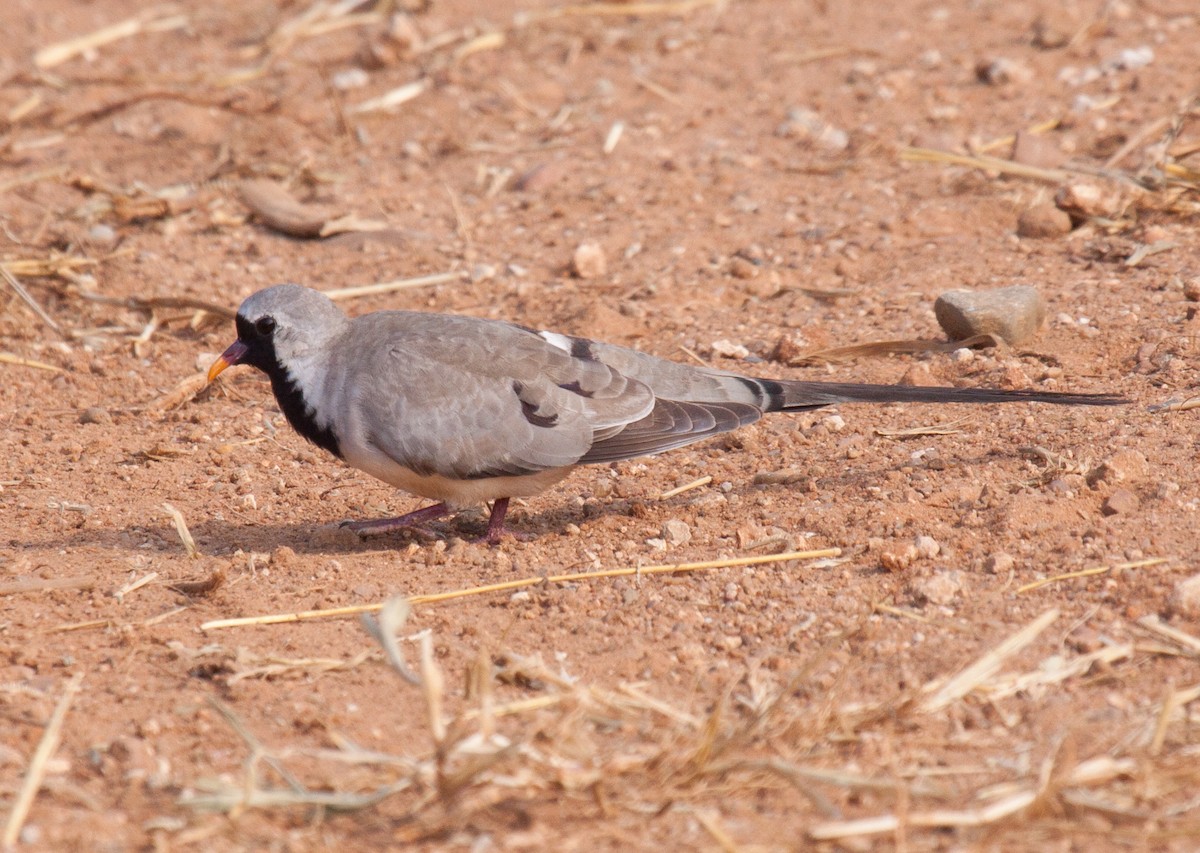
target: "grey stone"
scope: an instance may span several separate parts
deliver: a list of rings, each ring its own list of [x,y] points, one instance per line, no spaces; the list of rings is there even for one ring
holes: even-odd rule
[[[1045,317],[1045,301],[1037,289],[1026,284],[980,291],[949,291],[938,298],[934,307],[935,315],[942,328],[951,340],[960,340],[981,334],[991,334],[1001,338],[1011,345],[1023,343],[1036,335]]]

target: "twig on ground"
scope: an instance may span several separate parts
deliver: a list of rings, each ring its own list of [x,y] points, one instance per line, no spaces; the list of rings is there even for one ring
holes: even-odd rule
[[[1,842],[5,849],[12,849],[18,842],[20,833],[37,793],[43,781],[48,763],[61,742],[61,733],[68,712],[84,678],[83,673],[76,673],[67,683],[46,727],[31,760],[5,825]]]
[[[698,571],[801,560],[815,560],[840,556],[841,551],[838,547],[820,550],[791,552],[695,563],[683,563],[533,577],[447,592],[411,596],[408,600],[413,604],[433,603],[477,595],[518,589],[548,583],[587,581],[612,577]],[[341,617],[379,611],[384,604],[376,603],[321,610],[300,611],[292,613],[214,620],[201,624],[201,630],[209,630],[259,624],[278,624],[334,617]]]

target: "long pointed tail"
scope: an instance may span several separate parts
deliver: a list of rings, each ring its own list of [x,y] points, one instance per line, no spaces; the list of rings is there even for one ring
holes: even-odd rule
[[[874,403],[908,402],[931,403],[982,403],[1037,402],[1064,405],[1108,406],[1129,403],[1128,399],[1112,394],[1061,393],[1030,390],[1006,390],[986,388],[962,388],[771,380],[753,380],[759,387],[765,411],[798,411],[818,408],[832,404],[865,402]]]

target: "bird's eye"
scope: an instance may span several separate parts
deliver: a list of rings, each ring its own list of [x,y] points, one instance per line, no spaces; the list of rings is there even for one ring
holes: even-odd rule
[[[261,336],[270,336],[276,328],[276,322],[272,316],[265,316],[255,321],[254,325],[256,332]]]

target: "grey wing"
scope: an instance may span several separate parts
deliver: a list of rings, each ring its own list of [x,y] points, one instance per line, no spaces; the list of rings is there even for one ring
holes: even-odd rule
[[[359,329],[369,338],[385,338],[389,344],[373,355],[362,354],[375,381],[361,390],[354,406],[361,415],[363,438],[387,456],[414,472],[463,479],[525,474],[576,464],[588,453],[597,438],[643,419],[654,410],[654,395],[644,383],[629,379],[602,362],[571,357],[533,333],[507,324],[441,315],[386,314],[363,317],[381,327]]]
[[[759,383],[736,374],[688,366],[626,348],[580,338],[542,332],[539,336],[569,352],[576,361],[604,364],[630,381],[646,385],[655,396],[655,406],[644,417],[597,432],[594,444],[579,461],[583,463],[601,463],[653,454],[683,446],[752,423],[762,416],[766,392]]]

